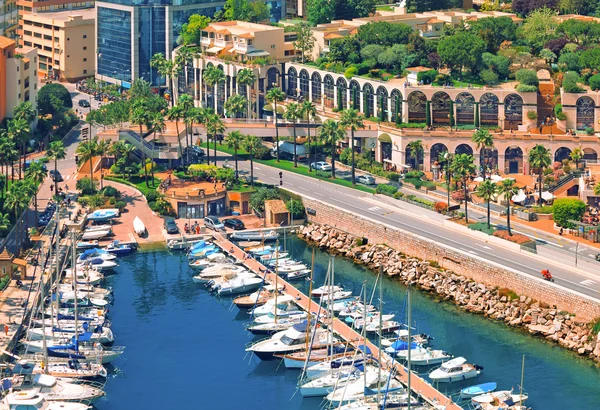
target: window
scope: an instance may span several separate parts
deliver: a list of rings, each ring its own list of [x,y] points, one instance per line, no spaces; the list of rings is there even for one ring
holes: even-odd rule
[[[2,272],[4,276],[6,273],[6,267],[2,267]]]
[[[275,49],[277,47],[274,45],[275,44],[271,45],[271,49]]]
[[[41,45],[36,43],[36,44],[33,45],[38,49],[42,49],[42,46]]]
[[[86,62],[87,60],[87,58],[83,58],[83,61]]]
[[[24,30],[24,34],[30,36],[32,35],[32,32],[28,30]]]
[[[52,40],[52,36],[48,35],[43,35],[43,38],[46,40],[50,40],[50,41]]]
[[[21,79],[18,79],[18,85],[22,84],[21,83]]]
[[[39,66],[40,70],[44,70],[46,71],[47,69],[47,65],[44,63],[40,62]]]
[[[21,99],[21,93],[18,94],[18,99]]]
[[[26,62],[24,65],[24,70],[29,70],[29,62]]]
[[[61,53],[60,49],[56,48],[54,50],[55,53],[60,54]]]
[[[24,88],[28,88],[30,84],[29,78],[26,78],[24,82]]]
[[[54,60],[54,64],[56,65],[60,65],[60,61],[58,60]]]
[[[54,37],[54,41],[57,42],[59,42],[59,40],[60,42],[59,37]]]
[[[41,33],[36,33],[38,32],[34,33],[33,32],[33,36],[37,38],[42,38],[42,37]]]
[[[29,41],[24,41],[24,45],[30,47],[32,47],[32,43]]]
[[[247,44],[250,45],[252,45],[252,40],[247,40]]]
[[[37,83],[34,83],[34,90],[37,90]]]
[[[87,70],[83,70],[83,74],[87,74]]]
[[[52,50],[52,48],[48,46],[45,46],[43,47],[44,51],[47,51],[51,52]]]
[[[47,24],[43,24],[43,28],[48,29],[52,29],[52,26]]]
[[[83,37],[85,40],[87,37],[87,35],[84,34]]]
[[[84,45],[83,50],[87,50],[87,47],[85,46]]]
[[[284,55],[287,56],[291,56],[295,55],[295,50],[285,50],[285,51]]]
[[[67,41],[70,41],[70,38],[67,38]]]
[[[34,69],[34,76],[37,76],[37,70]],[[34,86],[34,88],[35,88],[35,87]]]

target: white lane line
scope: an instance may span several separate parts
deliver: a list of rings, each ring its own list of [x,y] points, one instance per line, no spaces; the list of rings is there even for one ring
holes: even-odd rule
[[[312,194],[319,195],[319,196],[323,196],[325,195],[318,192],[313,191]]]
[[[370,211],[376,211],[381,209],[380,207],[376,206],[372,207],[367,209]]]
[[[587,286],[591,286],[595,284],[596,282],[593,281],[588,279],[588,280],[581,281],[580,284]]]
[[[484,245],[480,245],[485,249],[491,250],[493,248]]]
[[[477,255],[477,253],[473,251],[469,250],[468,252],[472,254]]]

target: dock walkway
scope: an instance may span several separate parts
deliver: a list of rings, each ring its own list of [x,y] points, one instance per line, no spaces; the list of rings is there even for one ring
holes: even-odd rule
[[[461,410],[461,407],[454,403],[450,398],[445,396],[422,378],[412,372],[411,379],[411,390],[432,405],[449,410]],[[238,260],[242,260],[247,267],[259,276],[264,277],[264,272],[267,268],[255,259],[251,258],[247,259],[246,253],[222,235],[220,234],[215,234],[215,244],[225,251],[228,252]],[[267,273],[265,280],[271,284],[275,284],[276,279],[278,284],[284,285],[285,289],[284,293],[296,298],[296,303],[308,312],[310,307],[310,313],[316,316],[319,309],[319,305],[297,289],[291,284],[273,273]],[[333,324],[333,331],[355,346],[365,344],[370,348],[372,353],[376,358],[379,353],[377,346],[371,342],[367,340],[363,343],[363,339],[361,335],[343,322],[336,318]],[[406,385],[408,381],[408,373],[406,368],[400,364],[390,359],[388,355],[382,352],[383,362],[388,365],[393,364],[397,371],[397,377],[402,383]]]

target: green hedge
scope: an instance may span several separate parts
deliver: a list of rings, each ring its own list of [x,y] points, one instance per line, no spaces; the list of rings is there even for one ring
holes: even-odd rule
[[[382,194],[389,196],[393,196],[397,191],[398,193],[398,188],[396,187],[391,185],[379,184],[376,188],[376,193],[381,194]]]
[[[569,220],[573,220],[580,221],[585,212],[586,207],[586,203],[576,198],[559,198],[554,200],[552,208],[553,218],[556,225],[566,228],[575,228],[575,225],[569,222]]]
[[[476,223],[470,224],[469,223],[468,228],[473,230],[478,231],[491,235],[497,230],[493,226],[489,228],[488,229],[487,223],[481,222]]]

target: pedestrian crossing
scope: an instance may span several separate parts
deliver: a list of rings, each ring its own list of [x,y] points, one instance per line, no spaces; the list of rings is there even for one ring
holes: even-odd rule
[[[376,211],[380,210],[381,208],[377,206],[372,206],[374,207],[368,208],[368,210],[373,212]]]
[[[590,286],[595,285],[593,284],[597,283],[589,279],[587,280],[581,281],[580,283],[581,285]]]

